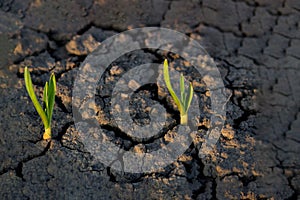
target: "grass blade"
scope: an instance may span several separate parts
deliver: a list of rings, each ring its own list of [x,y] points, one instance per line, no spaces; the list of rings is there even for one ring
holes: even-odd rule
[[[184,98],[185,94],[184,96],[185,92],[184,79],[184,77],[182,73],[180,75],[180,86],[181,100],[182,105],[183,103],[183,108],[185,106],[184,104],[185,96]]]
[[[47,114],[46,110],[47,112],[48,103],[48,82],[46,82],[43,93],[43,99],[44,105],[44,109],[46,113],[46,116]]]
[[[47,128],[49,127],[49,123],[46,115],[35,94],[30,75],[30,73],[27,67],[25,67],[24,76],[25,82],[25,86],[30,97],[36,110],[41,118],[43,123],[46,129]]]
[[[47,100],[48,102],[47,111],[46,111],[49,123],[50,126],[51,124],[51,122],[53,110],[55,101],[56,85],[56,80],[54,74],[51,74],[49,82],[49,86],[47,96],[48,96],[48,100]]]
[[[185,112],[186,111],[187,112],[189,108],[192,101],[193,95],[193,87],[191,83],[189,85],[189,93],[186,98]]]
[[[172,97],[180,112],[181,114],[183,111],[183,107],[179,99],[173,89],[170,81],[168,66],[168,62],[166,58],[164,61],[164,71],[163,69],[164,74],[164,78],[165,82],[170,94],[171,94]]]

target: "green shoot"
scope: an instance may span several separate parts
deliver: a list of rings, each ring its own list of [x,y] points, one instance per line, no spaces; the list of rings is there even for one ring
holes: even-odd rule
[[[43,135],[43,139],[50,139],[51,137],[51,123],[54,104],[55,100],[56,86],[56,82],[54,74],[52,73],[50,77],[49,82],[50,83],[46,82],[43,93],[43,96],[44,110],[38,100],[34,91],[34,89],[31,78],[30,73],[27,67],[25,67],[24,75],[25,83],[26,88],[29,96],[31,99],[36,110],[41,118],[42,122],[43,122],[45,131]]]
[[[172,87],[170,80],[168,65],[168,62],[166,58],[164,61],[164,71],[163,69],[164,74],[164,78],[167,88],[173,99],[179,110],[180,114],[180,123],[183,125],[187,125],[188,119],[188,110],[192,101],[193,93],[193,88],[191,82],[189,85],[188,94],[185,90],[184,83],[184,77],[181,73],[180,78],[180,100],[177,96]]]

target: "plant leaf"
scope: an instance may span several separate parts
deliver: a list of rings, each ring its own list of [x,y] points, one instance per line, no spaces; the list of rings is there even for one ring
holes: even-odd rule
[[[48,100],[47,100],[48,102],[47,111],[46,111],[49,123],[51,126],[52,115],[55,101],[56,85],[56,80],[54,74],[51,74],[49,82],[49,86],[47,96],[48,96]]]
[[[186,97],[186,100],[185,111],[188,112],[188,110],[192,101],[193,95],[193,87],[191,82],[189,85],[189,93]]]
[[[31,78],[30,73],[27,67],[25,67],[24,76],[25,82],[25,86],[27,90],[28,94],[31,99],[36,110],[41,118],[43,123],[46,129],[47,128],[49,127],[49,123],[45,112],[44,111],[35,94],[34,89],[33,87]]]
[[[46,82],[43,93],[43,99],[44,105],[44,109],[46,113],[47,116],[48,101],[48,82]]]
[[[168,66],[168,62],[166,58],[164,61],[164,78],[165,82],[170,94],[171,94],[172,97],[180,112],[181,114],[183,111],[183,107],[179,99],[173,89],[170,81]]]
[[[184,98],[185,94],[184,96],[185,92],[184,79],[184,77],[182,73],[180,75],[180,88],[181,98],[181,102],[183,105],[184,108],[185,100],[185,96]]]
[[[187,98],[187,93],[185,91],[184,96],[184,102],[182,103],[183,105],[184,110],[186,113],[186,108],[185,110],[187,102],[186,100]]]

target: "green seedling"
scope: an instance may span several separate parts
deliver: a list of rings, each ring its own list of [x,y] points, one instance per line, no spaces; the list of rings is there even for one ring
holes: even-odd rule
[[[56,82],[54,74],[52,73],[50,77],[49,82],[50,83],[46,82],[43,93],[43,96],[44,110],[38,100],[34,91],[34,89],[31,78],[30,73],[27,67],[25,67],[24,77],[25,81],[25,85],[28,93],[31,99],[36,110],[41,118],[42,122],[43,122],[45,131],[43,135],[43,139],[50,139],[51,137],[51,123],[54,104],[55,100],[56,86]]]
[[[184,77],[182,73],[180,76],[180,96],[181,94],[180,100],[177,96],[172,87],[170,80],[168,65],[168,62],[166,58],[164,61],[164,71],[163,69],[164,74],[164,78],[167,88],[173,99],[179,110],[180,114],[180,123],[183,125],[187,125],[188,121],[188,110],[192,101],[193,95],[193,88],[191,83],[189,83],[189,85],[188,94],[185,90],[184,81]]]

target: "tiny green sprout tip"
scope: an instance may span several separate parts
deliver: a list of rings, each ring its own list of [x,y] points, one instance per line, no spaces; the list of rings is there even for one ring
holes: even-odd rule
[[[54,73],[52,73],[50,77],[49,82],[46,82],[43,93],[43,96],[44,110],[38,100],[34,91],[34,89],[31,78],[30,73],[27,67],[25,67],[24,76],[26,89],[27,89],[28,94],[31,99],[36,110],[41,118],[42,121],[44,125],[45,131],[43,135],[43,139],[51,139],[51,124],[53,109],[55,101],[56,85],[56,81]]]
[[[169,92],[178,108],[180,113],[180,121],[181,125],[187,125],[188,121],[188,110],[192,101],[193,95],[193,87],[191,83],[189,83],[189,87],[188,92],[185,91],[184,82],[184,77],[181,73],[180,78],[180,100],[177,96],[172,87],[170,80],[168,65],[168,62],[166,58],[164,61],[164,71],[163,69],[165,83]]]

